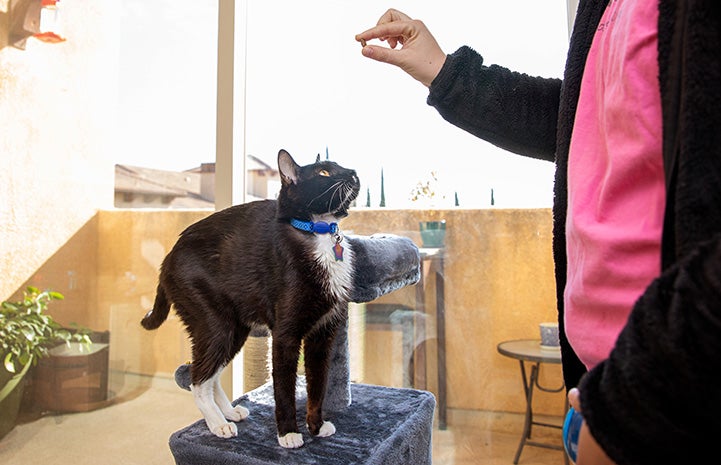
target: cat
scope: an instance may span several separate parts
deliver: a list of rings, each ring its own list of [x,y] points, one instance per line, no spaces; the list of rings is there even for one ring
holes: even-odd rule
[[[192,342],[191,391],[210,431],[217,436],[226,438],[237,436],[237,422],[245,419],[250,412],[242,406],[233,407],[220,386],[219,377],[222,370],[240,350],[254,326],[268,326],[272,335],[272,374],[278,442],[284,448],[299,448],[304,444],[296,420],[295,392],[297,366],[302,342],[307,382],[307,427],[313,436],[326,437],[335,433],[335,426],[322,416],[329,357],[334,337],[349,299],[353,278],[353,250],[345,243],[336,221],[348,215],[348,209],[358,195],[360,184],[355,171],[318,157],[313,165],[299,166],[287,151],[280,150],[277,158],[282,187],[276,200],[263,200],[230,207],[210,215],[185,229],[162,263],[154,306],[141,321],[142,326],[149,330],[158,328],[167,317],[172,303]]]

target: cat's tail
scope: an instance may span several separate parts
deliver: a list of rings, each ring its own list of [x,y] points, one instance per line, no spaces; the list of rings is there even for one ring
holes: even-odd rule
[[[159,284],[158,286],[153,309],[147,312],[143,319],[141,320],[141,324],[145,329],[150,330],[157,329],[167,318],[170,308],[170,303],[163,287]]]

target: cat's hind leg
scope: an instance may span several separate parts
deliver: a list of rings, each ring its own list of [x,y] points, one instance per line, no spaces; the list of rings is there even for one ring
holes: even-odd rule
[[[213,396],[214,400],[226,419],[236,422],[244,420],[249,414],[249,410],[240,405],[233,407],[221,385],[219,376],[216,376],[213,388]],[[234,333],[232,344],[234,348],[236,354],[245,343],[252,328],[243,325],[239,325]]]
[[[218,437],[227,438],[237,436],[237,427],[234,423],[226,421],[225,416],[215,401],[215,385],[219,382],[219,378],[223,368],[221,368],[209,379],[198,384],[191,384],[191,390],[196,404],[203,416],[210,431]]]
[[[193,383],[191,387],[196,404],[203,415],[210,431],[217,436],[224,438],[237,436],[237,426],[231,421],[240,421],[248,417],[248,410],[241,406],[233,407],[220,385],[220,376],[224,367],[231,361],[245,342],[250,331],[249,327],[239,325],[232,331],[224,333],[216,331],[211,338],[205,337],[193,337],[193,364],[191,370],[191,379]],[[210,334],[209,331],[203,334]]]
[[[225,418],[232,421],[237,422],[241,421],[248,417],[249,411],[245,407],[238,405],[234,407],[233,406],[222,388],[219,375],[215,380],[213,387],[214,402],[220,409]]]

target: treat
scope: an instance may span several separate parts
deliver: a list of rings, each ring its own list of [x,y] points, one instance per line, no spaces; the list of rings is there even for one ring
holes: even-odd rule
[[[366,45],[367,44],[365,39],[360,39],[360,43],[362,47],[365,47]]]

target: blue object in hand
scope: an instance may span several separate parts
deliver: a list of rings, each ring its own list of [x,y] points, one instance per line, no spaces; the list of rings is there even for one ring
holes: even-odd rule
[[[570,459],[575,463],[577,458],[578,448],[578,443],[581,427],[583,422],[583,418],[581,414],[571,407],[567,413],[563,426],[562,432],[563,438],[563,444],[566,452]]]

